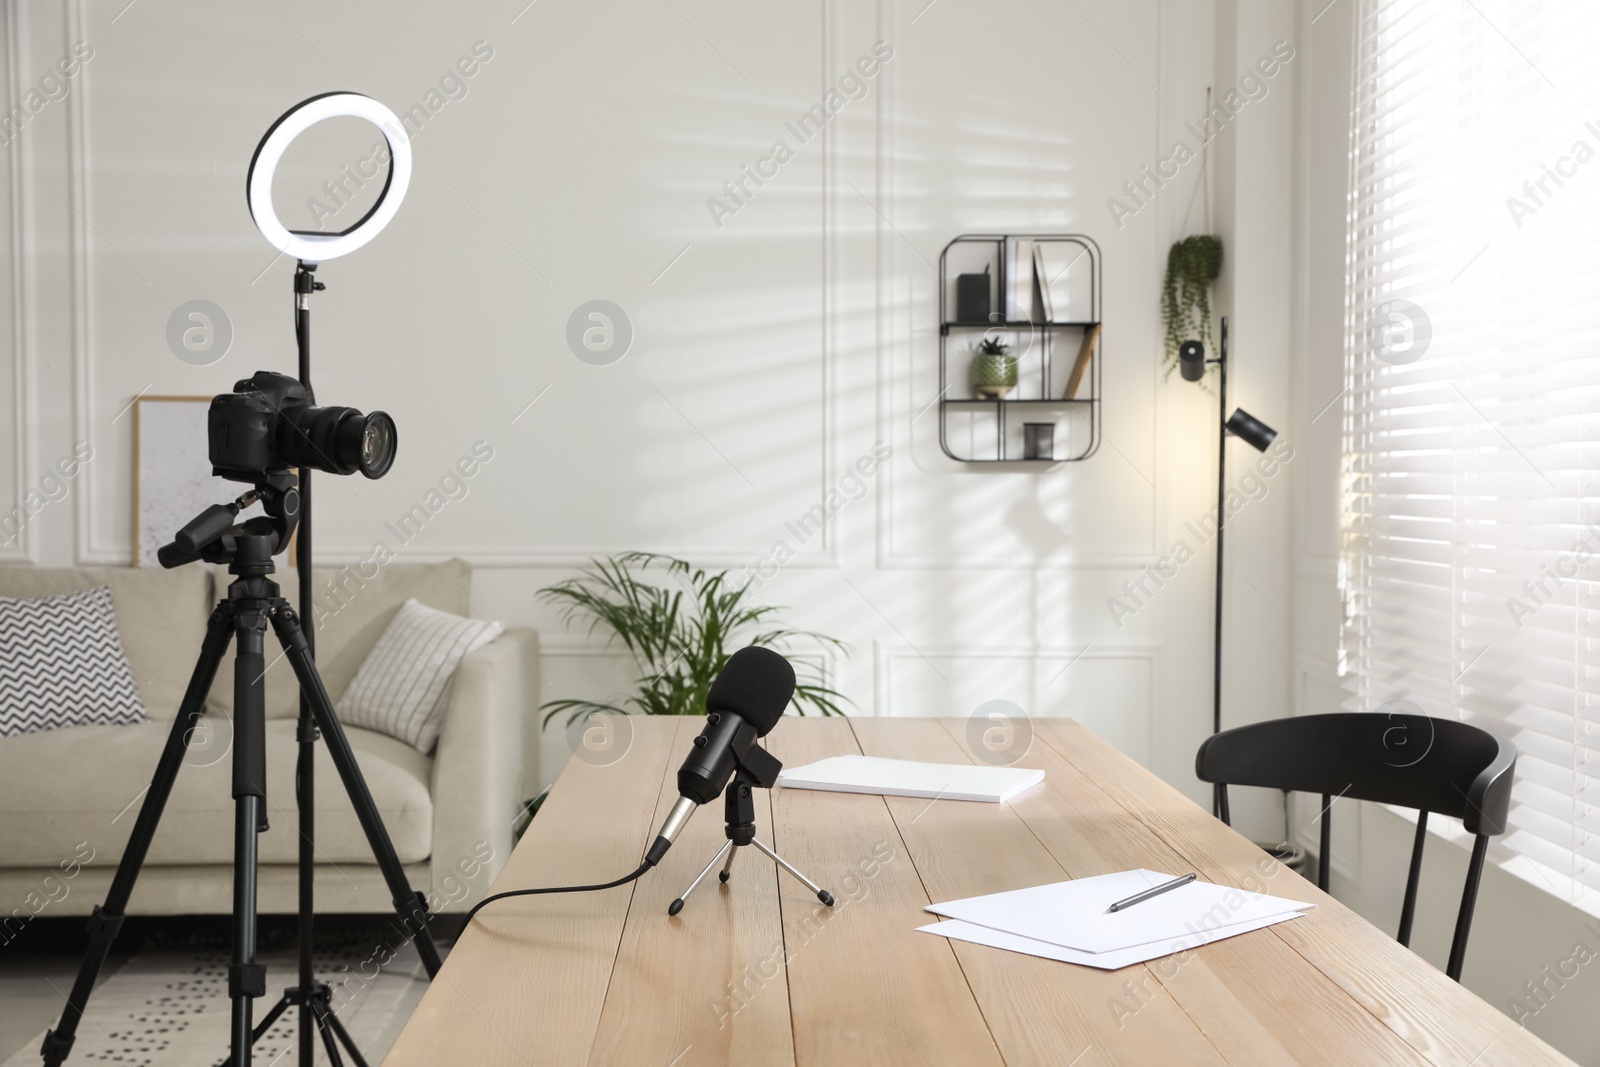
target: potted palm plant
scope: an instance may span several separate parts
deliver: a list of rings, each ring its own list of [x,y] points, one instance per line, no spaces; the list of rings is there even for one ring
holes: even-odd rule
[[[782,609],[752,602],[750,582],[736,582],[727,571],[710,571],[669,556],[642,552],[631,552],[592,562],[581,575],[540,590],[539,597],[562,607],[566,624],[585,626],[587,633],[607,632],[608,642],[620,642],[634,658],[638,672],[633,691],[616,703],[579,699],[552,700],[542,705],[545,724],[565,712],[568,725],[595,713],[668,715],[702,715],[709,686],[734,650],[755,643],[783,652],[800,644],[844,650],[845,646],[835,638],[778,624],[773,617]],[[793,704],[797,713],[843,714],[844,696],[828,686],[817,664],[799,659]]]
[[[632,656],[639,672],[633,692],[614,702],[567,698],[543,703],[544,724],[565,713],[569,727],[596,714],[698,715],[706,712],[706,696],[713,681],[734,650],[756,643],[781,652],[802,644],[846,650],[842,642],[821,634],[780,625],[772,618],[781,608],[752,602],[750,581],[739,582],[726,571],[709,571],[673,557],[645,552],[631,552],[592,561],[582,574],[539,591],[540,598],[562,606],[565,623],[585,627],[587,634],[605,630],[609,642],[621,642]],[[847,698],[829,686],[818,665],[803,659],[794,661],[797,679],[792,705],[799,714],[842,715]],[[514,837],[519,840],[548,795],[548,789],[524,803],[513,824]]]

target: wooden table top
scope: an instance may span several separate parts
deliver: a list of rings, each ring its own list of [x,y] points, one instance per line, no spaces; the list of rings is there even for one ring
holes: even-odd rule
[[[465,930],[384,1063],[392,1065],[784,1065],[788,1067],[1175,1064],[1526,1066],[1571,1062],[1129,759],[1069,719],[1043,719],[1020,766],[1044,768],[1045,782],[1004,805],[796,790],[758,792],[759,837],[838,898],[831,910],[753,849],[742,850],[727,887],[708,877],[674,919],[666,909],[724,841],[720,802],[700,808],[660,866],[632,885],[599,893],[519,898],[494,904]],[[1187,872],[1222,885],[1264,881],[1268,892],[1317,904],[1305,917],[1111,973],[919,933],[924,904],[1137,867]],[[675,773],[703,719],[637,719],[627,754],[605,767],[572,759],[494,888],[606,882],[634,869],[676,795]],[[941,762],[971,762],[963,719],[784,719],[766,740],[788,766],[855,752]]]

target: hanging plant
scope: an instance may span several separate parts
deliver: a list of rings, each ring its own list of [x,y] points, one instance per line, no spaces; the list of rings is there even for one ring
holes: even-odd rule
[[[1210,287],[1220,275],[1224,249],[1219,237],[1203,234],[1188,237],[1174,243],[1169,252],[1162,294],[1162,313],[1165,336],[1164,378],[1177,366],[1178,347],[1186,340],[1198,338],[1212,345]]]

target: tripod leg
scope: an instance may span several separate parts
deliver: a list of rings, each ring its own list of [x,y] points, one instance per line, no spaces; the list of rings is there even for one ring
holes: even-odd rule
[[[409,886],[405,874],[314,663],[295,612],[281,599],[272,617],[274,627],[326,742],[331,756],[387,884],[396,912],[413,936],[419,955],[430,978],[437,974],[441,961],[427,926],[428,919],[424,898]]]
[[[727,858],[719,875],[719,881],[725,883],[729,881],[732,863],[737,854],[737,846],[728,852]]]
[[[669,905],[669,916],[676,916],[682,909],[686,899],[694,890],[723,856],[734,848],[734,843],[730,840],[724,843],[722,847],[700,873],[696,877],[688,888],[683,894]],[[731,854],[729,858],[731,864]]]
[[[268,1032],[271,1028],[284,1013],[290,1005],[289,998],[285,997],[280,999],[261,1021],[254,1026],[251,1039],[252,1045]]]
[[[257,600],[235,606],[236,657],[235,662],[233,781],[232,794],[236,803],[233,883],[233,944],[229,979],[233,1067],[251,1067],[253,999],[265,994],[265,967],[256,962],[258,837],[264,825],[266,769],[264,659],[267,601]]]
[[[315,998],[307,998],[309,1003],[331,1065],[335,1067],[344,1067],[335,1036],[335,1032],[331,1026],[332,1016],[327,1006]]]
[[[298,884],[298,986],[304,992],[314,988],[313,960],[314,944],[313,926],[314,916],[313,880],[315,858],[314,849],[315,819],[314,779],[316,728],[307,703],[302,696],[297,731],[296,801],[299,825]],[[299,1067],[314,1067],[314,1043],[311,1032],[314,1021],[309,994],[302,998],[299,1009]]]
[[[783,869],[800,881],[816,894],[818,898],[823,904],[831,907],[835,902],[831,894],[819,887],[770,848],[758,839],[751,841],[755,846],[772,859]]]
[[[369,1067],[357,1048],[352,1038],[338,1018],[336,1013],[330,1009],[326,1009],[326,1021],[333,1033],[345,1047],[356,1067]]]
[[[66,1060],[99,973],[124,918],[126,906],[182,762],[193,730],[202,713],[219,665],[232,638],[232,617],[225,605],[217,605],[210,618],[201,651],[149,787],[103,905],[96,907],[88,923],[90,941],[57,1029],[48,1030],[40,1052],[47,1067],[57,1067]]]

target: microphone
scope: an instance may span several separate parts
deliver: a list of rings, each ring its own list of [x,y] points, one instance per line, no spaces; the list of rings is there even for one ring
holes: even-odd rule
[[[751,646],[734,653],[708,690],[706,724],[694,742],[694,748],[678,772],[680,798],[671,810],[640,866],[634,872],[604,884],[516,889],[493,894],[478,902],[467,914],[467,924],[487,905],[509,897],[608,890],[634,881],[659,862],[696,807],[713,799],[724,789],[735,770],[741,767],[757,784],[771,788],[782,764],[754,742],[775,727],[791,700],[796,685],[794,670],[783,656],[765,647]],[[825,904],[832,905],[832,897],[808,882]]]
[[[747,753],[756,748],[755,740],[766,735],[781,718],[792,697],[796,683],[794,669],[782,655],[762,646],[751,646],[733,653],[711,686],[707,696],[707,721],[677,775],[680,797],[667,816],[645,859],[653,867],[664,855],[696,807],[717,798]]]

